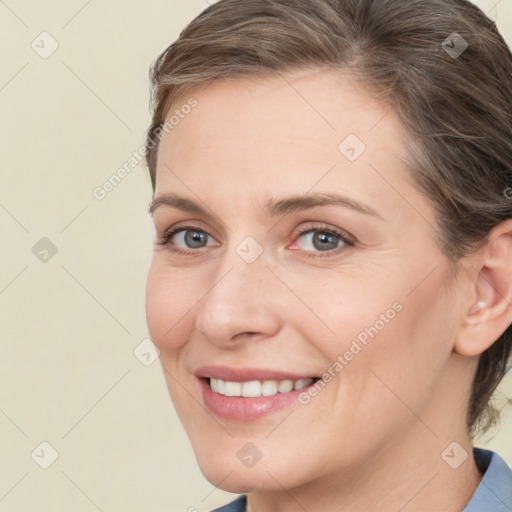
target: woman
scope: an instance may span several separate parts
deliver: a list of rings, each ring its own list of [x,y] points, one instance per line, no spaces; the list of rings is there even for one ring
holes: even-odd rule
[[[478,8],[462,0],[221,0],[207,8],[156,61],[152,70],[154,120],[147,134],[147,161],[155,194],[149,210],[154,219],[157,239],[147,284],[146,308],[149,331],[158,348],[171,398],[190,439],[202,473],[214,486],[242,495],[219,511],[252,511],[512,511],[512,471],[497,453],[472,447],[472,439],[497,421],[489,399],[509,366],[512,335],[512,55],[495,26]]]

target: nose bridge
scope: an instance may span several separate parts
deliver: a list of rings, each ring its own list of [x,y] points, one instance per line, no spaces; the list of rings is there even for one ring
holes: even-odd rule
[[[268,262],[268,252],[264,251],[263,245],[252,236],[244,236],[238,233],[232,232],[226,244],[226,250],[219,259],[211,289],[212,293],[221,297],[225,294],[229,297],[250,291],[249,288],[256,289],[266,283],[272,275],[267,266]]]
[[[228,341],[238,334],[245,332],[260,332],[272,330],[276,324],[276,314],[269,299],[272,279],[276,279],[267,267],[267,259],[264,254],[262,246],[254,239],[247,237],[237,245],[228,249],[221,257],[207,292],[200,303],[196,319],[196,328],[212,341],[220,343]]]

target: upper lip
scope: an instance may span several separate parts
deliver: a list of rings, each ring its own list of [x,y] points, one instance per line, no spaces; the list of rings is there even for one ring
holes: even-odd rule
[[[311,378],[318,378],[309,374],[301,374],[276,370],[260,368],[240,367],[231,367],[225,366],[211,365],[198,368],[193,374],[199,378],[212,378],[235,382],[242,382],[256,380],[295,380]]]

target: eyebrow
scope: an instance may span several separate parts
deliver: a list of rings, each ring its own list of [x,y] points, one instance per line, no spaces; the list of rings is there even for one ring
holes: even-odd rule
[[[303,195],[293,195],[282,198],[272,198],[265,204],[265,212],[267,216],[274,217],[317,207],[333,205],[345,207],[362,214],[374,216],[384,220],[380,214],[370,207],[343,195],[328,193],[314,193]],[[173,194],[161,194],[153,199],[148,210],[149,214],[153,214],[158,207],[165,206],[172,207],[190,214],[202,216],[208,218],[213,216],[207,210],[192,200]]]

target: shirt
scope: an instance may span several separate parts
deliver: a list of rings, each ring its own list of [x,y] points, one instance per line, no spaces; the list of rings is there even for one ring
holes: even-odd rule
[[[500,455],[492,451],[474,447],[473,452],[476,464],[480,471],[484,473],[480,483],[468,504],[461,512],[512,512],[512,470]],[[216,509],[211,512],[246,512],[247,500],[247,495],[240,495],[233,501],[226,505]]]

